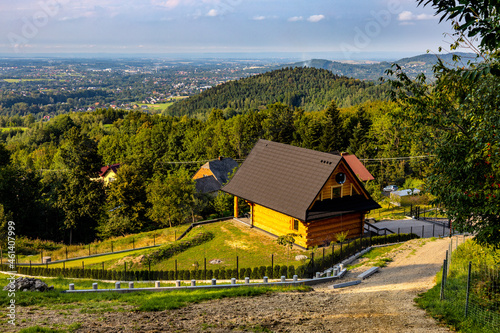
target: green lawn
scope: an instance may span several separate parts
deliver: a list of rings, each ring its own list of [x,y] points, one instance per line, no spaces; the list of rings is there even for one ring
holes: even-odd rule
[[[34,306],[57,310],[70,309],[80,309],[84,313],[96,313],[126,311],[130,311],[130,308],[124,309],[125,305],[133,306],[133,310],[144,311],[159,311],[179,308],[189,304],[214,299],[219,299],[228,297],[255,296],[270,292],[278,292],[294,290],[306,291],[311,290],[308,286],[292,287],[243,287],[227,289],[199,290],[176,290],[165,292],[148,292],[144,291],[133,293],[116,293],[112,292],[94,293],[60,293],[69,288],[69,283],[74,283],[76,289],[91,289],[94,282],[98,283],[99,289],[107,289],[114,288],[114,283],[107,283],[86,279],[45,278],[42,280],[50,286],[54,285],[54,290],[42,293],[22,292],[16,293],[16,306]],[[9,304],[8,292],[1,290],[0,295],[0,306],[5,307]],[[135,283],[134,288],[153,287],[153,284]],[[7,275],[0,274],[0,278],[6,281]],[[163,283],[162,286],[173,286],[173,284],[167,284]]]
[[[177,259],[177,270],[193,270],[196,264],[202,270],[204,266],[204,259],[207,259],[207,269],[236,268],[236,257],[238,256],[239,268],[251,268],[261,266],[271,266],[271,255],[274,255],[274,265],[299,265],[303,262],[293,260],[297,254],[304,254],[309,255],[309,253],[299,249],[293,249],[290,253],[282,246],[277,244],[274,238],[255,230],[231,221],[224,221],[193,228],[183,240],[188,240],[203,231],[210,231],[216,236],[212,240],[200,245],[192,247],[185,251],[159,263],[150,265],[152,270],[174,270]],[[158,248],[150,249],[87,259],[85,261],[85,268],[101,269],[103,261],[106,269],[124,270],[124,262],[127,262],[127,269],[134,270],[149,269],[147,261],[140,262],[141,256],[156,250]],[[82,260],[77,260],[71,263],[75,267],[82,267]],[[218,259],[223,262],[211,265],[210,260]],[[59,263],[57,267],[62,267]]]
[[[68,259],[88,256],[89,252],[93,255],[137,248],[155,245],[171,243],[175,238],[179,236],[190,226],[186,224],[170,228],[161,229],[142,233],[111,238],[104,241],[97,241],[91,244],[83,244],[67,246],[63,244],[37,240],[26,241],[25,247],[35,253],[31,255],[19,255],[18,259],[20,263],[27,263],[31,260],[34,263],[41,263],[41,257],[40,251],[43,250],[43,256],[49,256],[53,261],[66,259],[66,250]],[[121,256],[126,256],[126,253]]]
[[[28,129],[28,127],[0,127],[0,132],[6,132],[14,130],[22,130],[24,131]]]
[[[171,270],[174,269],[176,259],[178,269],[193,269],[196,264],[203,269],[204,261],[205,257],[207,261],[207,269],[218,269],[222,267],[229,268],[236,268],[236,257],[238,256],[239,264],[239,268],[248,268],[271,265],[271,255],[274,255],[274,264],[284,265],[283,264],[298,266],[302,262],[293,260],[297,254],[305,254],[304,250],[294,249],[289,254],[283,246],[277,244],[276,239],[260,232],[239,224],[237,222],[225,221],[194,228],[191,233],[197,232],[202,230],[214,233],[215,238],[207,243],[191,248],[184,252],[155,266],[155,269]],[[222,260],[221,264],[211,264],[210,261],[215,259]]]

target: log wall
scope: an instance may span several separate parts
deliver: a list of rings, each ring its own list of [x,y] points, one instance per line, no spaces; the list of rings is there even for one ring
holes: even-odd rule
[[[294,218],[259,205],[255,204],[251,208],[252,216],[252,222],[254,226],[266,231],[277,236],[285,235],[290,233],[294,233],[298,235],[295,239],[296,244],[306,248],[318,245],[324,245],[336,240],[336,234],[346,231],[348,232],[347,238],[353,238],[358,237],[362,234],[364,226],[364,213],[359,212],[331,218],[309,222],[298,221],[299,227],[297,231],[293,229]]]

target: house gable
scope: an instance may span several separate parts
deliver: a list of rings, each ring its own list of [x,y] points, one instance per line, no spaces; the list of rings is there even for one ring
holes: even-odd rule
[[[307,209],[314,200],[319,192],[342,158],[336,155],[264,140],[259,140],[254,147],[243,164],[239,168],[231,180],[222,190],[228,193],[300,220],[305,221]]]

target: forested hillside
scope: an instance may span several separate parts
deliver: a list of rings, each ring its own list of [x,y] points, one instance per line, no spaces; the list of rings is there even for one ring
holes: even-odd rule
[[[424,154],[428,149],[407,130],[412,124],[397,117],[403,111],[393,102],[375,101],[339,110],[333,101],[325,109],[318,112],[308,112],[279,103],[271,104],[259,111],[246,110],[241,114],[226,118],[220,109],[212,110],[206,120],[184,117],[153,115],[137,111],[127,112],[110,109],[61,115],[47,121],[25,121],[24,117],[17,119],[29,126],[21,129],[3,128],[0,137],[0,223],[4,224],[10,219],[16,221],[16,234],[37,238],[79,242],[163,227],[197,219],[231,214],[232,197],[228,195],[204,196],[197,193],[191,178],[199,167],[207,160],[223,156],[244,160],[256,141],[260,138],[327,152],[335,150],[355,153],[361,158],[387,158]],[[380,186],[389,183],[402,184],[407,177],[422,178],[426,176],[427,161],[418,159],[408,161],[390,160],[367,162],[367,166],[376,177],[368,186],[375,195],[380,195]],[[107,187],[96,181],[100,167],[121,162],[117,180]],[[3,122],[8,124],[14,122],[8,117],[2,116]]]
[[[332,100],[336,100],[340,107],[347,107],[371,100],[378,100],[386,98],[385,94],[388,90],[386,86],[335,75],[331,72],[323,69],[297,67],[293,68],[289,67],[242,79],[228,82],[210,89],[174,104],[167,111],[169,115],[180,116],[185,115],[203,117],[213,108],[225,109],[225,114],[233,114],[240,113],[244,110],[255,109],[263,109],[266,105],[278,102],[294,107],[299,107],[306,111],[317,111],[325,108]]]
[[[371,63],[349,63],[319,59],[315,59],[299,62],[289,65],[293,67],[310,67],[327,70],[337,75],[341,75],[362,80],[370,80],[376,82],[382,77],[388,78],[385,71],[390,68],[394,62],[399,65],[409,77],[413,78],[422,73],[426,75],[429,80],[434,80],[433,69],[439,59],[450,68],[458,64],[452,59],[454,55],[460,56],[462,60],[458,63],[461,66],[467,66],[468,61],[474,62],[478,60],[475,54],[471,53],[455,52],[453,53],[441,54],[437,55],[433,54],[423,54],[416,56],[388,62],[387,61]]]

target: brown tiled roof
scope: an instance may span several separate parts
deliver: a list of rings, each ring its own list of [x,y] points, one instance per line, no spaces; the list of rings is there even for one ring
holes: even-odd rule
[[[336,212],[313,212],[309,213],[308,209],[322,188],[342,159],[341,156],[264,140],[259,140],[243,163],[228,184],[221,189],[223,191],[304,221],[335,215],[345,211],[344,207],[335,205]],[[361,211],[370,206],[378,205],[371,199],[366,200],[370,204],[362,203],[360,198],[359,209],[354,206],[349,208],[349,211]]]
[[[231,180],[222,190],[226,192],[305,221],[307,210],[316,197],[318,193],[340,161],[342,157],[326,153],[264,140],[259,140]]]
[[[346,153],[342,154],[342,155],[353,171],[360,180],[364,181],[373,180],[375,179],[371,174],[356,156],[351,154],[344,154]]]

